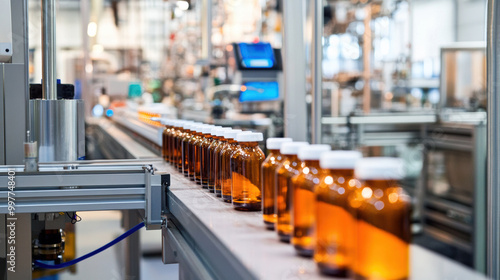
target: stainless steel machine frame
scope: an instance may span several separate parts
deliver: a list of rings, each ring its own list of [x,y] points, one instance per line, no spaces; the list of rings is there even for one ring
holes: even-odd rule
[[[488,228],[487,237],[487,275],[493,279],[500,279],[500,221],[499,217],[500,211],[500,121],[500,60],[499,56],[500,46],[500,2],[496,0],[488,0],[487,15],[487,63],[488,117],[488,135],[487,148],[488,152],[487,175],[487,196],[488,200],[487,205],[488,213],[487,224]]]
[[[11,6],[12,34],[12,58],[10,63],[0,63],[0,114],[3,116],[0,119],[0,164],[22,164],[24,156],[24,147],[23,143],[25,139],[27,123],[29,119],[27,106],[28,94],[28,44],[27,19],[28,1],[10,0]]]
[[[476,124],[452,123],[444,123],[430,126],[426,129],[424,159],[424,167],[421,178],[424,186],[423,190],[424,194],[422,198],[423,228],[424,232],[440,241],[471,254],[473,268],[482,273],[486,273],[486,153],[486,126],[484,121]],[[430,172],[429,167],[431,153],[444,151],[469,153],[471,162],[464,163],[472,166],[471,175],[472,186],[468,186],[471,197],[460,197],[455,190],[446,195],[433,194],[429,189]],[[470,235],[470,243],[451,234],[447,230],[465,232]],[[450,188],[459,188],[450,184]],[[454,163],[458,165],[459,161]]]

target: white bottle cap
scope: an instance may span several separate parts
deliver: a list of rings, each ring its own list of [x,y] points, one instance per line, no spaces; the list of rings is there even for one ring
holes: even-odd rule
[[[202,128],[201,132],[203,133],[201,134],[210,134],[213,127],[212,125],[204,125]]]
[[[223,127],[221,126],[213,126],[210,133],[212,134],[210,135],[217,136],[216,133],[217,130]]]
[[[320,157],[320,167],[324,169],[354,169],[356,164],[358,160],[362,158],[362,154],[357,151],[342,151],[334,151],[328,152],[324,154]]]
[[[301,147],[307,146],[310,144],[307,142],[286,142],[288,143],[283,143],[280,149],[280,153],[284,155],[297,155]]]
[[[237,135],[235,139],[238,142],[256,142],[263,141],[263,135],[264,134],[255,132],[249,133],[244,132],[237,134]]]
[[[181,128],[185,122],[186,121],[180,120],[176,120],[174,126],[178,128]]]
[[[193,128],[197,133],[202,133],[202,130],[205,125],[206,124],[200,124],[196,126]]]
[[[161,124],[164,125],[170,125],[170,121],[171,123],[172,119],[161,118],[160,121]]]
[[[242,130],[237,129],[234,129],[224,132],[224,137],[227,139],[234,139],[237,135],[237,134],[242,132]]]
[[[293,142],[292,138],[268,138],[266,141],[266,145],[268,150],[279,150],[281,147],[283,143],[292,142]]]
[[[195,122],[191,121],[185,121],[182,127],[185,129],[190,129],[190,126]]]
[[[365,158],[361,159],[356,163],[355,170],[355,175],[357,179],[364,180],[399,180],[404,178],[405,174],[404,169],[404,165],[402,160],[397,158],[381,157],[373,157],[369,158]]]
[[[194,124],[195,123],[187,123],[183,125],[184,129],[191,130],[191,129]]]
[[[300,148],[298,154],[298,158],[301,160],[319,160],[322,154],[331,150],[331,149],[330,145],[321,145],[318,144],[314,145],[304,146]]]
[[[220,137],[224,137],[224,133],[230,130],[232,130],[231,128],[227,127],[223,127],[216,130],[216,136]]]

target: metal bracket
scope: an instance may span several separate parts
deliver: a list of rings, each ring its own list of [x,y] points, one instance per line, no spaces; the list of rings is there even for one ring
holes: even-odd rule
[[[0,34],[0,62],[7,62],[7,63],[11,62],[13,52],[12,37],[11,4],[11,0],[0,0],[0,29],[1,27]]]
[[[162,219],[162,192],[161,175],[152,175],[152,172],[147,172],[145,177],[146,195],[145,203],[146,215],[146,230],[161,229]]]

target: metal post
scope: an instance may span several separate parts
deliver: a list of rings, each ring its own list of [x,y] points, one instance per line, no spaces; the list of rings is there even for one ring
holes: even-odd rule
[[[372,37],[370,24],[371,20],[371,5],[367,4],[365,8],[365,15],[364,24],[365,30],[363,36],[363,78],[364,82],[363,95],[363,110],[366,115],[370,112],[371,102],[371,90],[370,86],[371,70],[370,68],[371,64],[370,60],[371,54],[371,47]]]
[[[212,55],[212,44],[211,40],[212,32],[212,0],[202,0],[201,12],[202,36],[202,49],[201,58],[209,63],[210,63]]]
[[[500,29],[500,21],[498,16],[500,13],[500,3],[496,0],[488,0],[487,19],[487,75],[488,107],[488,136],[487,183],[488,212],[487,247],[487,270],[488,276],[492,279],[500,279],[500,222],[499,218],[500,210],[500,167],[499,163],[500,157],[500,92],[500,72],[498,71],[500,66],[500,59],[498,56],[500,53],[500,39],[499,35]]]
[[[322,95],[323,91],[322,82],[322,62],[323,58],[322,54],[323,24],[323,0],[311,0],[311,20],[313,21],[312,40],[311,45],[312,53],[311,61],[312,93],[312,108],[311,113],[312,135],[311,142],[318,145],[321,141],[322,129],[321,123],[322,113]]]
[[[284,123],[285,129],[285,136],[293,138],[296,141],[304,141],[308,140],[307,133],[308,129],[307,125],[306,94],[306,56],[304,38],[304,28],[305,16],[304,9],[305,1],[297,0],[287,0],[283,2],[283,48],[284,82],[284,105],[285,119]]]
[[[84,112],[86,117],[91,115],[91,107],[94,101],[92,96],[90,92],[90,86],[89,81],[91,77],[91,72],[86,72],[91,69],[92,64],[89,53],[89,38],[87,34],[87,30],[89,22],[90,12],[90,5],[89,0],[80,0],[80,8],[82,32],[82,42],[83,64],[83,69],[81,79],[82,90],[81,91],[81,99],[85,100],[84,107]]]
[[[25,45],[24,52],[24,73],[26,82],[25,83],[25,119],[25,126],[28,133],[26,133],[25,142],[31,141],[29,131],[30,126],[31,128],[29,113],[29,102],[30,98],[29,89],[29,55],[28,51],[29,33],[28,27],[29,23],[28,16],[28,0],[23,0],[23,9],[24,33],[23,40]]]
[[[140,240],[140,233],[136,232],[130,236],[125,241],[125,279],[140,279],[140,261],[141,257]],[[123,226],[126,231],[133,227],[140,222],[140,217],[137,210],[126,210],[122,212]]]
[[[43,99],[53,100],[57,100],[57,90],[56,67],[56,35],[55,31],[56,17],[56,13],[55,0],[42,0],[42,63],[43,69],[42,73],[43,83]]]

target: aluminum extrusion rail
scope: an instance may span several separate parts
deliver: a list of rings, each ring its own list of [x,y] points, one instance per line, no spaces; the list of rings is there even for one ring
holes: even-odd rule
[[[338,117],[322,117],[322,124],[327,125],[344,125],[348,123],[355,124],[431,124],[436,123],[438,119],[437,115],[433,114],[423,114],[419,115],[415,114],[380,115],[379,115],[371,114],[373,115],[360,116]]]
[[[159,229],[162,222],[161,214],[163,202],[161,193],[165,186],[169,184],[169,175],[156,175],[152,165],[141,165],[111,168],[107,165],[94,165],[90,166],[82,165],[79,170],[77,165],[73,165],[71,169],[58,168],[54,171],[43,171],[32,173],[16,171],[12,178],[15,183],[15,188],[10,196],[15,198],[15,213],[71,212],[78,211],[127,210],[139,209],[145,211],[145,222],[148,229]],[[9,174],[5,172],[0,172],[0,214],[9,214],[8,203],[9,190],[8,188]],[[20,166],[3,166],[8,169],[19,170]]]

